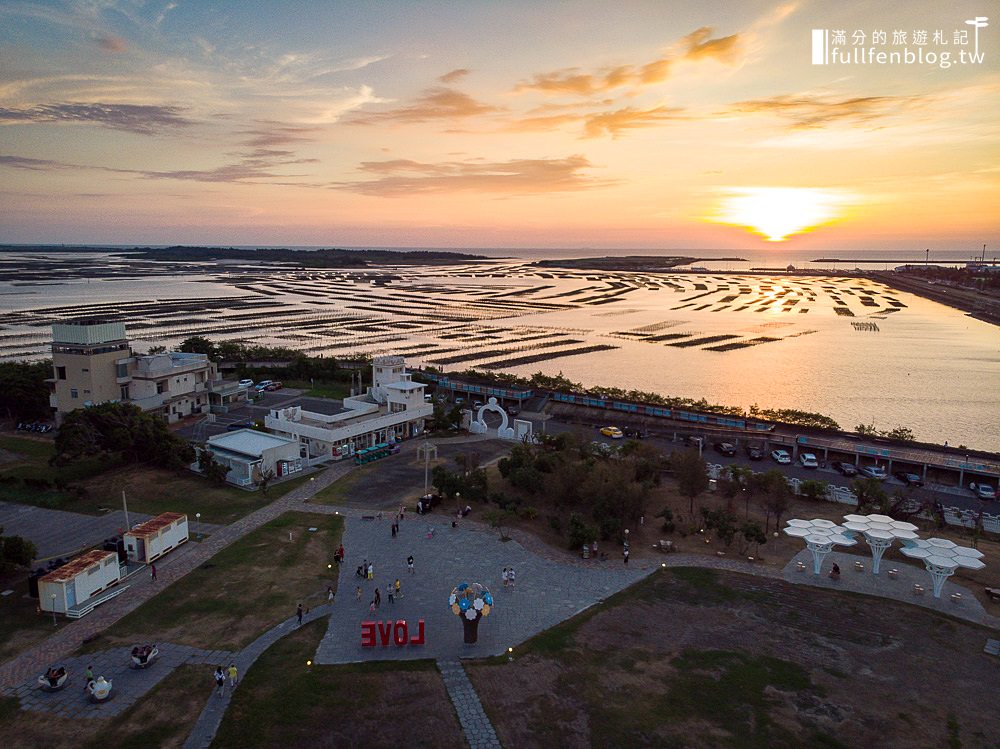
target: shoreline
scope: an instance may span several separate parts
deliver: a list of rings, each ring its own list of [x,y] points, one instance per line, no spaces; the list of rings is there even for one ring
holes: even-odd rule
[[[970,317],[1000,327],[1000,298],[990,297],[969,289],[933,284],[923,280],[891,273],[873,273],[868,276],[898,290],[910,293],[967,313]]]

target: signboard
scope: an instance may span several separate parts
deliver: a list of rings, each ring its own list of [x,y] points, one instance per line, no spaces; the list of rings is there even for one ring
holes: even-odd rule
[[[407,621],[402,619],[393,621],[361,621],[361,646],[368,648],[378,646],[387,647],[391,643],[398,647],[423,645],[425,643],[424,628],[425,623],[423,619],[418,620],[415,632],[411,633]]]

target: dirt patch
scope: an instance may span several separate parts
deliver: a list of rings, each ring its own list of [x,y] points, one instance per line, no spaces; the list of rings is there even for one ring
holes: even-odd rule
[[[659,573],[592,617],[568,624],[564,639],[543,636],[513,663],[471,664],[468,670],[504,745],[523,747],[547,746],[558,737],[561,746],[794,747],[878,746],[889,735],[895,748],[945,746],[957,731],[965,747],[994,746],[1000,727],[992,693],[980,686],[995,680],[997,663],[981,655],[987,631],[911,607],[737,574],[676,571]]]

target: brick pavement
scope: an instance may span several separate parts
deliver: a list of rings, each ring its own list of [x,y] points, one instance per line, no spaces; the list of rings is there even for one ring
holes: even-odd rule
[[[0,667],[0,688],[13,688],[40,674],[52,663],[65,659],[79,647],[83,641],[98,634],[151,598],[164,588],[187,574],[233,542],[289,510],[299,508],[317,492],[349,473],[354,467],[352,463],[342,461],[327,469],[309,481],[268,505],[219,530],[200,543],[190,542],[177,551],[157,562],[158,581],[154,584],[145,574],[132,577],[130,591],[100,606],[92,613],[82,619],[63,623],[55,634]]]
[[[471,749],[500,749],[501,745],[494,729],[483,708],[477,693],[460,662],[456,659],[443,659],[436,662],[442,676],[444,684],[453,703],[461,726]]]

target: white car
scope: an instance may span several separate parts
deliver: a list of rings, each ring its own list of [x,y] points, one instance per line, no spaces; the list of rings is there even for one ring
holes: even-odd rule
[[[791,464],[792,460],[791,456],[786,450],[780,449],[776,449],[771,452],[771,456],[774,461],[780,464]]]
[[[255,389],[259,392],[264,392],[269,386],[273,384],[273,380],[265,379],[256,384]]]
[[[996,500],[996,491],[991,484],[972,482],[969,486],[970,490],[974,492],[979,499],[986,500]]]
[[[805,468],[818,468],[818,461],[815,455],[811,453],[800,453],[799,458],[801,465]]]
[[[254,386],[254,381],[251,379],[243,379],[239,381],[238,386],[239,388],[248,389]]]
[[[884,467],[875,465],[859,466],[858,472],[863,476],[879,480],[884,480],[888,477],[888,473]]]

